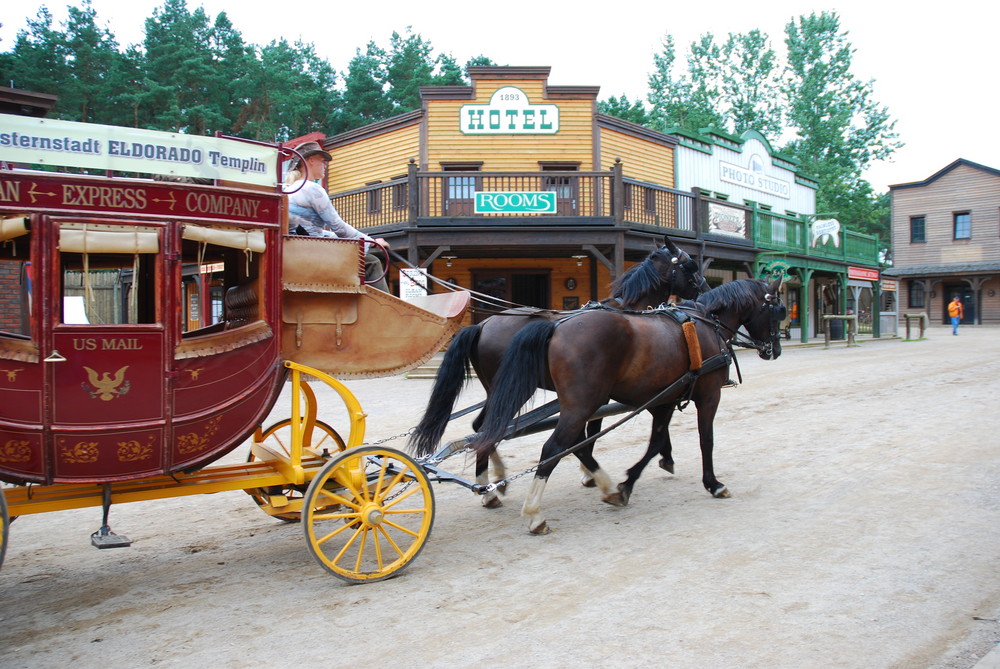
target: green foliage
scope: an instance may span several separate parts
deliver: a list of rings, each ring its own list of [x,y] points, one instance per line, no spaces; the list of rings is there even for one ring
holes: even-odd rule
[[[780,151],[798,159],[801,171],[818,179],[817,211],[831,213],[849,226],[888,241],[888,206],[886,198],[876,195],[861,175],[873,161],[886,159],[901,146],[888,110],[874,101],[873,84],[856,80],[851,71],[853,48],[841,32],[837,13],[824,12],[794,19],[786,27],[787,63],[781,65],[765,34],[757,30],[731,35],[720,45],[710,33],[691,44],[685,74],[674,75],[676,53],[672,36],[666,35],[661,52],[653,55],[654,70],[649,79],[649,125],[662,131],[681,129],[696,132],[712,126],[738,135],[753,129],[775,141],[787,134],[793,137]],[[627,112],[618,102],[608,108]]]
[[[652,125],[663,131],[674,128],[697,132],[710,126],[739,135],[751,128],[771,137],[781,132],[782,118],[778,98],[779,89],[777,56],[769,45],[767,36],[756,29],[746,34],[730,34],[720,46],[710,32],[689,46],[686,72],[677,78],[673,73],[676,57],[673,39],[669,34],[663,42],[663,52],[654,55],[654,71],[649,80]]]
[[[359,49],[350,63],[344,78],[345,84],[342,108],[335,114],[334,131],[339,132],[421,108],[420,88],[425,86],[458,85],[466,83],[465,75],[452,56],[444,54],[433,56],[433,45],[407,27],[405,36],[393,31],[388,49],[381,48],[371,41],[363,54]],[[481,56],[468,64],[493,64],[487,59]]]
[[[144,43],[121,49],[108,29],[101,27],[89,0],[82,0],[79,7],[68,6],[68,18],[61,30],[53,26],[52,16],[44,6],[19,34],[11,52],[0,54],[0,76],[20,88],[59,95],[53,114],[56,118],[208,135],[218,132],[261,140],[281,140],[319,130],[325,131],[340,103],[335,70],[315,53],[313,45],[281,40],[262,47],[247,45],[224,11],[212,21],[201,7],[190,12],[185,0],[165,0],[145,22]]]
[[[883,213],[878,199],[862,176],[863,172],[873,161],[887,159],[901,144],[887,109],[874,101],[872,82],[858,81],[850,71],[854,50],[840,29],[838,15],[832,11],[802,17],[786,25],[786,43],[788,50],[788,74],[785,94],[788,100],[788,120],[796,136],[785,148],[785,152],[799,159],[803,170],[817,176],[820,186],[817,196],[817,210],[834,213],[853,227],[870,232],[879,232]]]
[[[602,101],[598,101],[597,109],[600,113],[618,117],[637,124],[644,125],[648,124],[650,120],[649,116],[641,100],[630,101],[623,93],[617,98],[612,97]]]
[[[650,126],[662,131],[677,128],[696,132],[705,127],[724,127],[724,120],[715,107],[717,96],[710,83],[694,78],[694,73],[675,78],[673,72],[676,55],[673,38],[668,34],[664,39],[662,52],[654,54],[654,71],[649,77],[650,92],[648,99],[652,107],[650,114]],[[693,55],[689,60],[689,68],[699,71],[704,67],[699,55]]]

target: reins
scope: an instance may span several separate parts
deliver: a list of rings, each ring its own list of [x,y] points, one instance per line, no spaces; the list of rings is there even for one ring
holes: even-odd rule
[[[489,493],[521,477],[534,472],[543,466],[573,454],[614,430],[646,410],[664,403],[664,398],[685,386],[692,388],[699,377],[704,374],[728,365],[731,357],[728,351],[723,351],[704,360],[700,369],[688,371],[641,406],[635,409],[610,426],[591,436],[515,475],[507,477],[484,486],[477,487],[476,491],[480,493]]]

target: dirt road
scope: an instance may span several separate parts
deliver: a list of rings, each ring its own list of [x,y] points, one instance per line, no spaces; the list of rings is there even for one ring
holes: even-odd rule
[[[774,363],[742,353],[743,386],[725,392],[716,427],[716,472],[734,497],[714,500],[702,488],[693,407],[673,419],[675,477],[651,466],[625,509],[601,504],[597,491],[580,487],[575,462],[562,462],[546,489],[544,505],[553,534],[531,537],[519,512],[529,478],[516,480],[500,510],[484,510],[472,494],[456,486],[438,486],[435,528],[423,552],[400,578],[352,587],[327,574],[310,558],[299,526],[280,523],[262,514],[242,492],[115,506],[110,524],[135,542],[131,548],[101,551],[89,547],[89,534],[101,524],[97,509],[22,517],[12,524],[8,554],[0,575],[0,667],[280,666],[563,667],[590,666],[799,668],[972,667],[1000,638],[1000,329],[964,327],[957,338],[937,327],[921,342],[874,342],[855,347],[789,349]],[[400,434],[418,421],[432,381],[395,379],[349,383],[369,414],[367,442]],[[643,416],[597,443],[597,458],[617,477],[642,453],[650,422]],[[511,442],[503,450],[513,472],[535,462],[543,435]],[[471,477],[471,463],[461,455],[446,462],[451,470]],[[470,386],[462,404],[480,399],[480,389]],[[447,436],[468,434],[465,418]]]

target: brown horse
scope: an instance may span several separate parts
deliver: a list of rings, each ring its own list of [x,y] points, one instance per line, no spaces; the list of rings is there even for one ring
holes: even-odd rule
[[[608,504],[625,505],[628,496],[615,487],[587,447],[571,450],[592,414],[611,399],[635,407],[649,406],[654,418],[653,434],[665,434],[675,403],[688,398],[696,405],[703,467],[703,485],[714,497],[729,497],[728,489],[715,478],[712,456],[714,445],[713,425],[730,359],[730,343],[742,325],[763,359],[776,359],[780,354],[780,323],[785,311],[778,295],[780,280],[743,279],[722,285],[699,297],[696,304],[687,303],[685,311],[694,322],[704,365],[694,377],[685,377],[693,365],[679,319],[671,317],[668,309],[641,314],[600,310],[588,311],[553,322],[537,322],[524,327],[511,342],[486,405],[482,427],[471,443],[479,455],[492,451],[523,404],[543,385],[556,389],[560,407],[557,425],[542,449],[539,465],[522,509],[532,533],[544,534],[550,531],[541,510],[541,497],[548,477],[562,457],[573,451],[592,475]],[[649,449],[653,453],[659,448],[651,438]]]
[[[409,439],[412,452],[422,456],[432,453],[438,446],[460,393],[473,368],[489,396],[497,370],[511,340],[526,325],[536,322],[552,322],[566,316],[567,312],[533,308],[517,308],[490,317],[480,324],[465,327],[452,340],[439,368],[424,416]],[[644,310],[665,303],[673,295],[689,300],[708,290],[707,283],[698,270],[698,264],[665,235],[664,246],[652,252],[640,263],[632,267],[612,284],[612,296],[601,301],[604,305],[623,310]],[[477,482],[488,484],[488,461],[492,459],[497,479],[503,479],[503,463],[493,450],[477,459]],[[483,496],[483,505],[491,507],[500,506],[500,501],[493,491]],[[481,412],[473,422],[473,429],[478,430],[484,418]],[[600,421],[594,421],[590,429],[595,432],[600,429]]]

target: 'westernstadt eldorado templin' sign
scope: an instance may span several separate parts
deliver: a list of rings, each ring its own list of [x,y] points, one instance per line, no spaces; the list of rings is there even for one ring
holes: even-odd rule
[[[31,165],[47,165],[215,179],[269,186],[276,184],[277,148],[272,146],[242,142],[230,139],[94,124],[0,114],[0,160]]]

